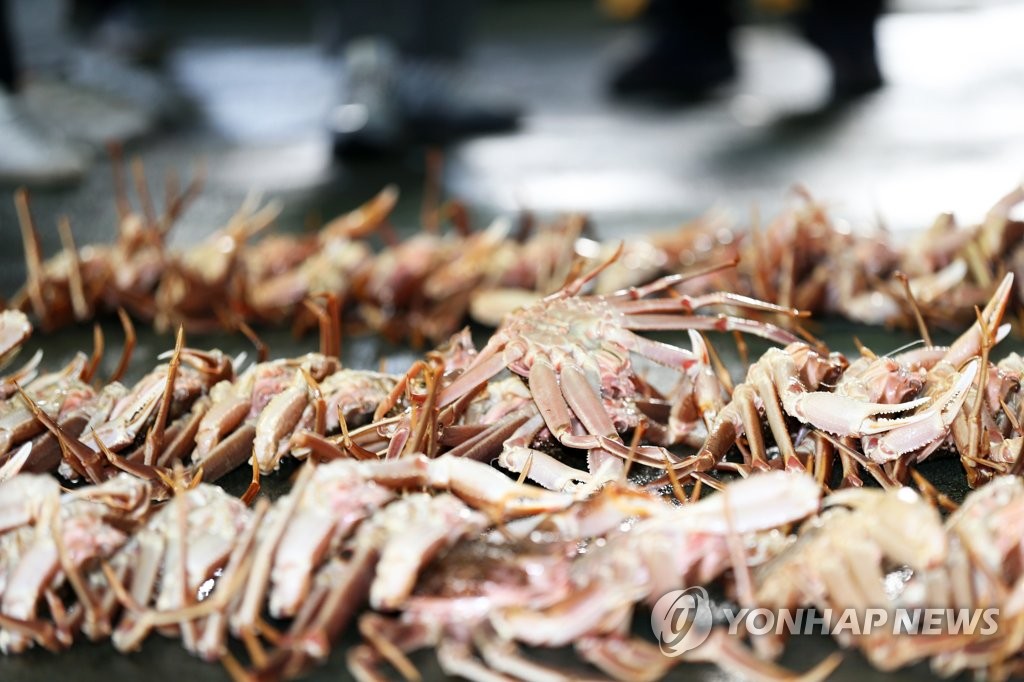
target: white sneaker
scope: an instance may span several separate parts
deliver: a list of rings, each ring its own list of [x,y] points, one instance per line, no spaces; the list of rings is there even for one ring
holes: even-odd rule
[[[80,180],[86,169],[86,160],[67,142],[49,133],[29,115],[20,99],[0,88],[0,183],[9,184],[50,185],[70,183]]]
[[[110,142],[124,142],[144,136],[155,128],[155,123],[151,115],[129,102],[122,101],[91,88],[48,76],[35,78],[25,83],[21,97],[26,111],[45,128],[60,131],[66,138],[91,144],[98,147]]]
[[[133,65],[118,57],[95,49],[81,48],[72,51],[72,55],[63,68],[64,79],[78,86],[90,89],[130,104],[139,109],[150,118],[161,123],[175,123],[189,114],[189,104],[169,78],[157,72]]]
[[[402,120],[397,89],[399,56],[388,42],[375,38],[364,38],[352,42],[345,52],[343,93],[340,101],[328,115],[328,127],[334,138],[335,149],[338,153],[392,150],[402,143]]]

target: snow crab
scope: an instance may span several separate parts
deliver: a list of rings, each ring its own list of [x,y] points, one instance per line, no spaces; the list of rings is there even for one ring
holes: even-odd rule
[[[665,277],[644,287],[625,290],[609,295],[581,295],[581,290],[613,262],[614,258],[567,284],[563,289],[510,315],[465,371],[441,391],[437,405],[442,408],[455,402],[506,368],[527,380],[532,396],[548,430],[563,446],[589,450],[592,472],[611,456],[623,459],[634,457],[638,462],[662,468],[678,459],[660,446],[628,447],[619,434],[637,426],[642,418],[635,404],[639,380],[630,357],[635,354],[680,372],[697,361],[689,351],[644,337],[634,332],[664,330],[711,330],[748,332],[785,345],[798,340],[792,333],[773,324],[725,315],[700,315],[693,312],[712,305],[729,305],[778,314],[797,315],[798,311],[727,293],[714,293],[699,297],[679,296],[648,298],[653,293],[669,291],[686,278],[679,276]]]

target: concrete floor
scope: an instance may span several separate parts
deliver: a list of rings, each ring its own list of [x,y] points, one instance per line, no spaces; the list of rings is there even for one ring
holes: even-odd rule
[[[925,227],[939,211],[951,210],[971,221],[1023,177],[1024,163],[1024,66],[1016,33],[1024,23],[1024,4],[986,3],[970,10],[918,11],[887,15],[878,31],[887,88],[841,112],[818,113],[829,83],[824,61],[781,25],[746,27],[735,36],[743,77],[717,100],[687,109],[668,110],[613,104],[603,97],[603,78],[635,43],[636,35],[595,15],[592,2],[522,2],[493,4],[484,15],[480,41],[466,70],[483,92],[520,101],[529,115],[517,134],[480,138],[447,150],[444,177],[447,193],[468,200],[479,218],[526,207],[547,214],[579,209],[591,213],[600,234],[612,237],[674,224],[716,205],[731,207],[742,220],[754,206],[767,215],[783,204],[793,183],[803,183],[856,225],[880,220],[901,232]],[[308,39],[309,19],[272,2],[240,22],[236,6],[175,5],[167,22],[182,36],[169,58],[168,73],[195,102],[198,114],[191,122],[131,144],[128,151],[141,157],[154,184],[171,168],[185,173],[201,157],[209,168],[206,189],[176,227],[174,243],[189,244],[222,225],[251,189],[285,202],[280,228],[298,231],[309,219],[328,218],[359,203],[390,181],[404,189],[396,222],[407,231],[416,227],[423,182],[423,152],[417,149],[400,158],[362,164],[333,164],[321,125],[337,86],[338,68]],[[221,680],[224,673],[184,655],[177,644],[154,638],[141,656],[120,657],[107,646],[81,646],[58,658],[41,653],[0,660],[0,680],[43,680],[66,674],[71,665],[79,679],[168,679]],[[57,250],[56,216],[70,214],[80,244],[113,237],[115,219],[110,164],[100,155],[87,179],[76,187],[34,193],[34,207],[48,253]],[[24,278],[12,201],[0,199],[0,296],[9,297]],[[39,340],[52,364],[76,348],[90,347],[89,329]],[[803,671],[831,650],[831,645],[805,637],[784,662]],[[372,367],[378,354],[396,352],[366,340],[348,346],[350,364]],[[875,676],[856,655],[842,669],[850,680]],[[895,348],[907,338],[880,333],[873,338],[856,331],[870,345]],[[171,342],[149,334],[139,354],[149,358]],[[194,342],[239,351],[246,344],[235,338]],[[277,355],[298,349],[281,334],[270,339]],[[316,679],[338,679],[340,652]],[[849,328],[832,329],[838,349],[849,350]],[[923,678],[928,672],[917,667],[908,674]],[[705,669],[699,678],[721,678]],[[416,661],[430,666],[428,654]]]

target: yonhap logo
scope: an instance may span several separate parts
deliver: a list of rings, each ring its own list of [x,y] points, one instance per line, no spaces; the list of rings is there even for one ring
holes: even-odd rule
[[[712,627],[712,614],[708,594],[703,587],[692,587],[685,590],[677,590],[666,593],[658,600],[653,609],[651,619],[652,628],[659,641],[661,652],[667,657],[676,657],[699,646],[708,638]]]

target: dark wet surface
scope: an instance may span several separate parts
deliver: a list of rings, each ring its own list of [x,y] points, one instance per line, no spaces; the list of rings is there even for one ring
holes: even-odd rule
[[[972,221],[1021,177],[1024,146],[1019,114],[1024,98],[1024,69],[1015,32],[1024,16],[1020,3],[981,3],[976,11],[941,11],[895,14],[884,19],[879,35],[888,88],[843,112],[817,113],[828,82],[823,61],[780,26],[744,28],[736,39],[745,75],[722,99],[686,110],[670,111],[608,103],[602,96],[601,77],[631,39],[624,31],[595,17],[591,3],[500,3],[485,15],[483,38],[468,68],[495,95],[519,97],[530,113],[520,134],[479,139],[449,150],[444,174],[446,191],[469,201],[478,223],[496,213],[527,207],[548,215],[573,209],[590,212],[600,236],[614,238],[676,224],[716,204],[730,207],[742,219],[755,204],[768,216],[782,204],[792,183],[803,182],[858,226],[879,217],[896,230],[920,229],[942,210],[952,209]],[[387,160],[355,165],[332,164],[321,124],[336,83],[335,67],[305,37],[310,32],[302,14],[264,6],[249,34],[238,26],[237,11],[189,4],[170,14],[182,41],[169,60],[169,72],[197,102],[197,116],[174,130],[135,143],[127,150],[144,158],[148,176],[157,185],[169,169],[187,175],[201,157],[207,161],[208,186],[174,230],[174,244],[191,244],[223,223],[253,188],[285,201],[279,229],[295,231],[356,206],[388,182],[397,182],[404,192],[394,223],[406,233],[417,224],[423,179],[423,150]],[[224,680],[224,670],[187,656],[176,642],[154,636],[139,654],[124,656],[107,645],[80,644],[59,656],[37,651],[0,660],[0,680]],[[34,206],[47,254],[57,250],[56,215],[70,214],[79,244],[112,238],[115,218],[109,162],[100,157],[84,182],[75,188],[34,192]],[[834,349],[854,353],[854,335],[878,353],[888,352],[912,340],[914,336],[829,321],[814,330]],[[12,203],[0,197],[0,294],[9,298],[24,277]],[[416,353],[367,338],[345,340],[344,359],[352,367],[376,367],[383,356],[400,370]],[[29,349],[44,348],[46,366],[58,366],[78,350],[91,350],[90,326],[34,338]],[[792,642],[782,663],[803,671],[835,649],[832,642],[803,636]],[[958,498],[966,490],[958,461],[930,460],[920,470],[941,489]],[[132,371],[137,378],[155,363],[156,355],[174,346],[172,337],[142,329]],[[287,331],[262,332],[276,358],[315,350],[315,337],[294,340]],[[248,341],[236,336],[189,337],[190,346],[253,353]],[[838,675],[843,679],[889,679],[850,653]],[[345,680],[343,646],[310,680]],[[108,319],[106,372],[116,365],[121,330]],[[426,680],[441,676],[431,653],[415,656]],[[715,669],[682,667],[672,677],[723,678]],[[271,496],[288,485],[282,472],[264,482]],[[224,482],[232,490],[245,489],[249,472],[238,472]],[[538,652],[543,659],[569,665],[574,656],[561,652]],[[920,666],[898,673],[902,679],[931,677]],[[997,355],[1023,348],[1020,340],[1010,339]],[[720,352],[736,361],[731,340],[725,338]],[[682,335],[667,339],[685,345]]]

